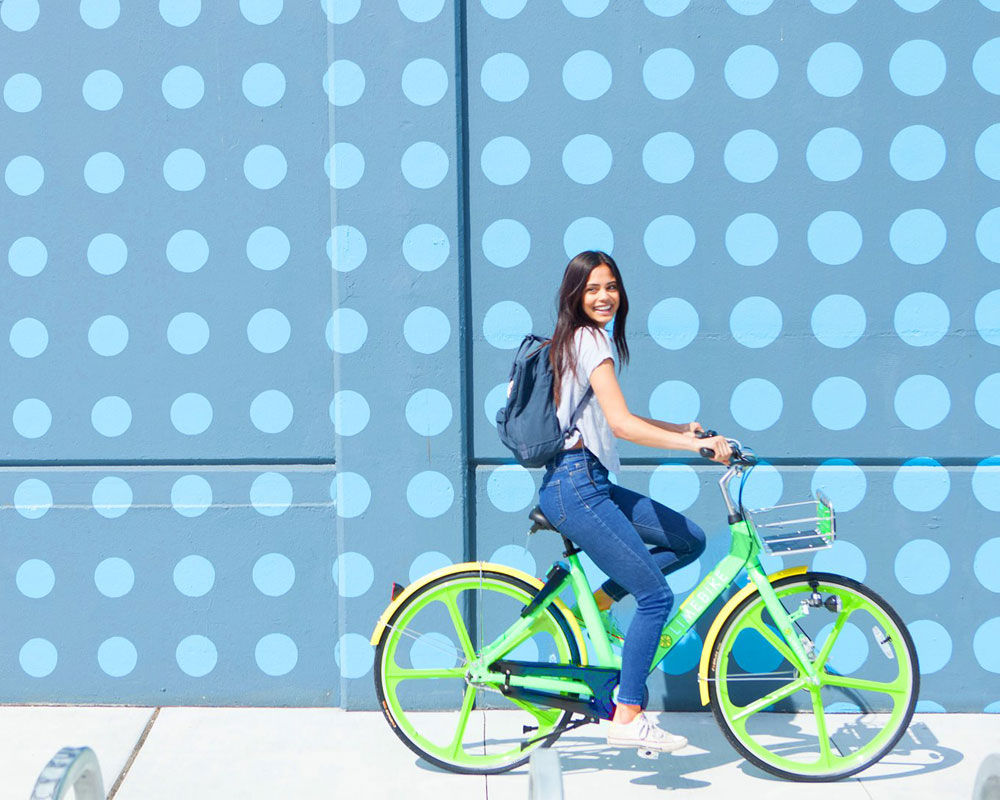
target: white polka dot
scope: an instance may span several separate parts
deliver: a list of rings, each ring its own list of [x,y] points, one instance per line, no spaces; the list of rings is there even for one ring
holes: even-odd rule
[[[729,319],[730,331],[737,342],[746,347],[756,349],[768,346],[776,339],[781,332],[783,324],[782,314],[778,306],[772,301],[763,297],[746,297],[734,307]]]
[[[366,511],[372,499],[370,484],[362,475],[352,472],[338,472],[331,484],[331,498],[335,503],[338,516],[345,518],[356,518]]]
[[[401,84],[404,94],[409,100],[417,105],[425,107],[433,105],[440,101],[446,94],[449,83],[447,71],[439,62],[428,58],[420,58],[409,63],[403,70]]]
[[[42,354],[48,346],[49,338],[46,326],[38,320],[33,318],[24,318],[14,323],[10,330],[9,339],[11,347],[17,355],[23,358],[34,358]]]
[[[447,154],[441,146],[433,142],[423,141],[411,145],[404,153],[401,160],[401,170],[408,183],[416,188],[423,189],[430,189],[439,185],[447,175],[449,170],[449,159]]]
[[[43,436],[47,433],[52,423],[52,415],[47,403],[37,398],[29,398],[19,402],[15,407],[12,414],[12,423],[17,433],[24,438],[33,439]]]
[[[199,555],[193,554],[180,559],[173,569],[173,582],[178,591],[188,597],[200,597],[205,595],[213,588],[216,575],[214,567],[209,560]]]
[[[127,401],[117,396],[107,396],[97,401],[92,408],[91,421],[95,430],[102,435],[111,438],[117,437],[125,433],[131,425],[132,419],[132,411]]]
[[[163,96],[170,105],[178,109],[189,109],[198,104],[204,96],[205,87],[204,80],[200,73],[190,66],[183,65],[172,68],[164,77],[161,86]]]
[[[15,274],[25,277],[33,277],[39,274],[46,266],[48,253],[44,244],[39,240],[33,237],[20,237],[11,244],[8,251],[8,263]]]
[[[88,263],[94,271],[102,275],[112,275],[120,271],[126,265],[128,254],[128,249],[126,244],[117,234],[107,233],[96,235],[88,245],[87,254]]]
[[[208,324],[202,316],[193,312],[183,312],[173,317],[167,327],[167,339],[172,349],[181,354],[192,355],[201,351],[208,344],[210,333]]]
[[[733,52],[728,58],[725,65],[724,74],[727,85],[738,96],[745,99],[757,99],[767,94],[775,86],[779,73],[778,62],[770,51],[758,45],[746,45]]]
[[[819,179],[829,182],[837,182],[845,180],[854,175],[861,166],[863,154],[862,147],[856,136],[851,132],[839,127],[831,127],[820,131],[812,137],[806,148],[806,161],[811,172]]]
[[[724,163],[729,174],[734,178],[744,183],[757,183],[764,180],[771,175],[778,163],[778,150],[774,142],[770,137],[758,130],[744,130],[734,135],[728,142],[724,151]]]
[[[193,518],[201,515],[212,505],[213,497],[211,485],[205,478],[197,475],[187,475],[175,480],[171,490],[171,505],[175,511],[185,517]]]
[[[911,346],[922,347],[933,345],[939,341],[950,331],[950,313],[947,306],[941,298],[931,293],[917,292],[904,297],[897,306],[894,315],[894,328],[899,338]]]
[[[562,70],[562,83],[567,92],[577,100],[588,101],[594,100],[604,95],[611,87],[613,74],[611,66],[606,57],[594,50],[582,50],[567,58]]]
[[[294,413],[293,404],[286,394],[278,390],[271,389],[260,393],[250,402],[250,420],[256,428],[264,433],[273,434],[281,433],[288,428],[292,421]]]
[[[933,459],[920,457],[908,460],[897,470],[893,480],[893,492],[900,504],[911,511],[922,512],[933,511],[944,502],[950,491],[951,485],[949,471]]]
[[[725,238],[726,249],[735,262],[743,266],[759,266],[767,262],[776,252],[779,240],[777,228],[769,218],[759,213],[747,213],[739,216],[731,222],[726,231]]]
[[[291,330],[288,318],[279,310],[271,308],[266,308],[255,313],[247,325],[247,337],[251,344],[257,351],[268,354],[279,352],[289,341]]]
[[[701,405],[700,396],[695,388],[684,381],[670,380],[661,383],[651,392],[649,399],[649,412],[652,418],[679,424],[687,423],[698,418]]]
[[[267,472],[259,475],[254,479],[250,489],[250,500],[255,510],[262,515],[271,517],[283,514],[291,505],[293,498],[293,488],[288,478],[277,472]]]
[[[642,159],[645,172],[653,179],[661,183],[672,184],[683,180],[690,172],[694,165],[695,155],[690,141],[681,134],[673,132],[664,132],[655,135],[647,142],[643,149]]]
[[[44,169],[38,160],[30,156],[21,155],[13,158],[6,167],[4,175],[6,184],[11,191],[19,196],[24,197],[32,195],[41,187],[44,180]]]
[[[816,419],[825,429],[838,431],[850,429],[857,425],[865,415],[867,408],[867,398],[863,388],[854,380],[840,375],[826,379],[819,384],[812,396],[812,410]]]
[[[946,550],[938,543],[928,539],[912,539],[902,546],[895,557],[894,572],[899,583],[909,592],[916,595],[925,595],[934,593],[944,584],[950,574],[950,561]]]
[[[42,87],[37,78],[27,73],[18,73],[13,75],[4,83],[3,92],[4,101],[11,110],[20,113],[29,113],[39,106],[42,96]]]
[[[894,398],[894,411],[902,423],[915,430],[926,430],[937,425],[946,418],[951,408],[951,399],[947,386],[939,379],[930,375],[915,375],[903,381],[897,389]]]
[[[99,111],[107,111],[116,107],[122,98],[123,92],[123,85],[119,76],[112,71],[101,69],[90,73],[83,82],[82,93],[85,101],[92,108]]]
[[[172,267],[179,272],[186,273],[196,272],[207,263],[209,255],[209,248],[205,237],[197,231],[186,229],[177,232],[169,239],[166,248],[166,256]]]
[[[435,436],[443,432],[451,423],[453,416],[452,404],[445,394],[435,389],[428,388],[419,390],[411,395],[406,404],[405,415],[407,422],[412,430],[422,436]]]
[[[524,178],[530,168],[531,158],[528,149],[516,138],[509,136],[501,136],[493,139],[486,144],[481,154],[480,165],[485,176],[493,183],[500,186],[509,186],[517,183]]]
[[[361,68],[355,62],[345,59],[340,59],[333,62],[324,75],[323,82],[323,87],[329,98],[331,104],[340,107],[350,106],[358,101],[364,92],[366,83],[365,76]]]
[[[206,163],[200,154],[190,148],[180,148],[170,153],[164,161],[162,170],[165,182],[174,190],[184,192],[190,191],[201,185],[206,175]]]
[[[33,599],[39,599],[48,595],[52,590],[55,584],[55,575],[50,565],[45,561],[38,559],[29,559],[21,564],[16,573],[15,582],[18,589],[24,596]]]
[[[673,267],[683,263],[692,255],[696,242],[695,230],[686,219],[675,215],[663,215],[651,221],[644,231],[643,244],[647,254],[654,262],[662,266]]]
[[[38,0],[6,0],[0,7],[0,20],[11,30],[17,32],[24,32],[31,29],[38,20],[40,10]]]
[[[509,513],[522,511],[532,504],[535,498],[535,484],[531,475],[525,468],[518,465],[499,466],[492,470],[487,481],[487,494],[492,505],[501,511]]]
[[[326,327],[326,339],[328,346],[332,351],[342,354],[349,354],[358,351],[367,339],[368,329],[366,319],[354,309],[343,307],[335,309]]]
[[[783,400],[780,390],[770,381],[760,378],[751,378],[740,383],[733,391],[730,401],[730,410],[734,420],[747,430],[756,431],[764,430],[772,426],[778,421],[783,409]]]
[[[357,268],[364,262],[368,251],[366,237],[356,228],[349,225],[338,225],[331,230],[331,237],[328,243],[328,254],[330,255],[332,268],[340,272],[350,272]]]
[[[253,583],[262,594],[272,597],[277,597],[286,594],[293,586],[295,579],[295,569],[291,560],[285,555],[278,553],[271,553],[260,557],[255,563],[252,572]]]
[[[515,349],[519,346],[524,336],[531,332],[533,323],[530,314],[524,306],[514,301],[500,301],[489,308],[484,316],[482,328],[484,336],[488,343],[494,347],[507,350]]]
[[[170,414],[171,423],[178,432],[187,435],[198,435],[207,430],[213,420],[213,409],[209,400],[201,394],[192,392],[184,394],[175,399],[171,405]]]
[[[95,510],[102,516],[108,519],[117,518],[125,514],[132,504],[133,498],[133,492],[129,484],[122,478],[111,476],[100,479],[95,486],[92,495],[92,503]]]
[[[357,146],[347,142],[337,142],[331,148],[325,158],[324,167],[330,181],[330,185],[336,189],[347,189],[356,185],[363,176],[365,168],[365,158]]]
[[[441,516],[451,508],[454,500],[454,488],[450,480],[440,472],[429,470],[418,473],[409,480],[406,490],[406,497],[408,505],[415,513],[424,518],[435,518]]]
[[[135,572],[129,562],[119,557],[110,557],[101,561],[95,569],[93,578],[96,587],[103,596],[114,599],[122,597],[131,591],[135,583]]]
[[[912,209],[901,214],[893,221],[889,233],[889,241],[894,252],[904,262],[914,265],[922,265],[931,262],[941,254],[947,241],[947,230],[941,218],[929,209]]]
[[[403,327],[404,337],[408,345],[418,353],[431,354],[439,351],[447,344],[450,337],[451,325],[447,316],[439,309],[427,306],[423,306],[414,310],[406,317]]]
[[[275,105],[283,98],[286,88],[286,79],[282,71],[272,63],[262,62],[253,65],[245,72],[242,81],[242,91],[247,100],[258,107],[269,107]]]
[[[862,77],[863,67],[861,58],[853,48],[842,42],[831,42],[823,45],[813,52],[807,64],[807,78],[812,87],[821,95],[837,98],[850,94],[858,85]]]
[[[402,248],[403,255],[409,265],[420,272],[428,272],[436,270],[446,262],[450,253],[450,243],[447,235],[442,229],[435,225],[424,223],[411,228],[404,237]]]
[[[49,640],[42,638],[31,638],[21,647],[18,657],[19,663],[23,671],[30,676],[36,678],[47,677],[55,670],[58,660],[57,648]]]
[[[648,91],[655,97],[662,100],[674,100],[680,98],[690,89],[695,77],[695,68],[689,57],[681,49],[665,48],[652,53],[646,60],[643,67],[643,81]]]
[[[269,190],[279,185],[286,177],[288,170],[287,160],[281,150],[272,145],[262,144],[251,149],[246,155],[243,166],[245,179],[254,187],[263,190]]]
[[[939,88],[944,80],[947,69],[946,57],[936,44],[926,40],[910,40],[899,46],[891,56],[889,64],[890,77],[896,88],[907,95],[919,97],[931,94]]]
[[[255,230],[248,238],[246,248],[247,258],[253,266],[264,271],[271,271],[279,268],[285,264],[290,254],[290,242],[286,234],[278,228],[271,226],[265,226]]]
[[[593,134],[583,134],[573,138],[565,147],[562,154],[562,163],[565,172],[574,182],[585,185],[592,185],[606,178],[612,166],[613,157],[611,149],[605,140]]]
[[[691,466],[674,464],[664,464],[656,467],[649,479],[649,496],[654,500],[678,512],[683,512],[694,504],[700,493],[700,480],[696,471]]]
[[[133,672],[138,660],[138,653],[133,643],[124,637],[116,636],[105,640],[98,648],[97,657],[98,663],[102,671],[110,677],[123,677]]]
[[[681,298],[672,297],[661,300],[651,309],[647,321],[647,328],[654,341],[663,348],[670,350],[679,350],[689,345],[697,336],[699,328],[699,315],[692,304]]]
[[[53,504],[53,497],[50,487],[43,480],[32,478],[20,482],[14,491],[14,507],[19,515],[27,519],[37,519],[45,515],[51,508]]]
[[[203,677],[213,671],[218,661],[218,651],[214,643],[204,635],[190,635],[180,641],[175,651],[175,658],[178,665],[183,672],[192,677]]]
[[[361,553],[348,551],[343,553],[334,561],[332,573],[334,582],[337,586],[339,594],[344,597],[358,597],[364,594],[370,589],[374,579],[374,571],[371,561]]]
[[[813,334],[825,346],[837,349],[843,349],[857,342],[864,333],[867,323],[865,311],[859,302],[852,297],[845,295],[829,295],[821,300],[813,310],[810,321]]]
[[[360,393],[349,390],[342,390],[335,393],[329,409],[330,417],[336,432],[342,436],[353,436],[363,431],[369,422],[371,413],[368,402]]]
[[[894,138],[890,146],[889,158],[893,169],[903,178],[912,181],[920,181],[927,180],[937,175],[944,165],[947,149],[943,137],[936,131],[926,125],[912,125],[901,130]]]

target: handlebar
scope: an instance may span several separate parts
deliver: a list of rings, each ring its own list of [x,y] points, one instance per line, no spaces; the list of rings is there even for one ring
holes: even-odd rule
[[[732,453],[729,464],[741,464],[747,466],[754,466],[757,462],[756,457],[742,451],[741,443],[736,440],[726,438],[732,450]],[[717,432],[713,430],[704,430],[695,433],[696,438],[701,439],[712,438],[718,436]],[[710,459],[714,459],[715,455],[715,451],[710,448],[704,447],[699,449],[699,453],[703,458]]]

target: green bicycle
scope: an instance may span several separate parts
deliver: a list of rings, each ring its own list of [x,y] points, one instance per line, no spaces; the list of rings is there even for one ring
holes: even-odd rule
[[[665,624],[652,669],[682,640],[704,613],[746,569],[748,583],[722,606],[704,639],[698,677],[702,705],[708,704],[727,739],[746,760],[779,777],[803,781],[832,781],[860,772],[890,752],[909,726],[919,691],[919,672],[914,644],[900,616],[878,595],[853,579],[798,567],[765,576],[759,555],[803,553],[833,546],[836,533],[833,507],[821,493],[814,500],[752,511],[742,507],[742,487],[757,460],[733,440],[734,456],[719,483],[728,512],[731,542],[728,554],[707,574]],[[407,746],[430,763],[459,773],[496,774],[524,764],[534,748],[553,743],[564,731],[613,716],[620,662],[603,627],[576,547],[564,537],[566,561],[555,562],[544,581],[503,565],[475,561],[442,568],[404,588],[394,583],[393,599],[377,623],[371,642],[376,648],[374,675],[377,696],[389,725]],[[558,595],[568,589],[577,601],[597,664],[591,664],[580,626]],[[554,529],[536,507],[531,532]],[[741,478],[735,503],[728,486],[736,476]]]

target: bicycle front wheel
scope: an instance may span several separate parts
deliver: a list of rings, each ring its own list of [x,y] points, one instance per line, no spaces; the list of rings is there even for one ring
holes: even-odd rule
[[[852,579],[825,573],[808,573],[777,580],[772,587],[789,614],[807,608],[809,613],[798,617],[794,625],[819,677],[816,685],[795,667],[797,661],[776,626],[759,592],[748,597],[735,609],[719,633],[712,651],[709,672],[709,694],[714,716],[732,745],[750,762],[777,776],[802,781],[834,781],[862,771],[891,751],[909,726],[920,686],[917,658],[911,637],[900,617],[879,595]],[[810,606],[814,591],[819,594],[821,606]]]
[[[376,692],[386,718],[397,735],[413,751],[431,763],[454,772],[480,774],[502,773],[526,762],[535,748],[552,743],[571,714],[560,709],[540,706],[504,696],[496,688],[470,685],[465,679],[468,664],[476,659],[483,645],[491,642],[512,624],[539,590],[532,584],[488,567],[446,575],[423,587],[403,603],[390,620],[376,652],[375,675]],[[551,603],[536,619],[534,625],[501,655],[504,659],[580,664],[580,650],[569,623],[558,607]]]

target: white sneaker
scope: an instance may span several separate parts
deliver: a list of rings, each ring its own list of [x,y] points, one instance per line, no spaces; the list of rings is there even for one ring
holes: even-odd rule
[[[639,713],[629,724],[618,724],[611,722],[608,729],[607,740],[608,744],[623,747],[633,747],[660,752],[672,752],[687,746],[688,741],[684,736],[672,734],[659,727],[646,717],[645,713]]]

